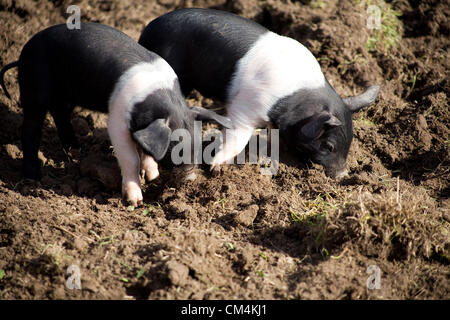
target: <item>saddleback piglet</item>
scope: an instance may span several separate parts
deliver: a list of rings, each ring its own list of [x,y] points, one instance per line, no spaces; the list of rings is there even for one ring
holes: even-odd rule
[[[108,123],[108,131],[122,174],[122,192],[124,199],[135,206],[143,200],[139,176],[142,169],[148,181],[154,179],[159,175],[157,161],[161,160],[166,154],[169,147],[171,132],[176,129],[185,129],[192,133],[195,118],[213,119],[227,126],[227,119],[205,109],[188,107],[182,94],[177,76],[168,63],[159,56],[143,47],[127,35],[111,27],[95,23],[81,23],[81,28],[71,30],[64,24],[50,27],[36,34],[25,44],[18,61],[6,65],[0,72],[0,81],[3,89],[8,96],[3,80],[4,73],[9,69],[17,66],[20,91],[20,100],[24,117],[22,130],[23,172],[25,178],[40,179],[38,154],[43,124],[47,111],[52,115],[63,147],[67,149],[78,144],[70,121],[73,108],[79,106],[103,112],[109,112]]]
[[[217,10],[190,8],[173,11],[158,18],[149,23],[140,36],[139,43],[164,58],[178,75],[182,91],[186,95],[193,89],[197,89],[202,95],[227,102],[227,114],[234,127],[225,134],[226,140],[212,162],[213,167],[224,163],[231,159],[244,149],[255,129],[271,122],[280,130],[280,135],[292,151],[298,152],[323,166],[328,176],[338,178],[347,175],[346,162],[353,135],[352,114],[374,102],[380,88],[376,85],[370,86],[362,95],[342,99],[331,86],[322,73],[319,63],[307,48],[294,39],[276,34],[255,22],[231,13]]]

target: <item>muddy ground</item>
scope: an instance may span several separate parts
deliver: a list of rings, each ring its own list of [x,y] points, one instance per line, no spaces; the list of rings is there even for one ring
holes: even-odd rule
[[[206,166],[200,166],[197,181],[181,183],[170,169],[162,171],[161,177],[145,186],[145,206],[133,209],[121,203],[120,195],[120,173],[107,136],[105,115],[80,109],[75,110],[72,120],[82,147],[69,154],[63,152],[51,117],[47,116],[41,145],[42,179],[39,184],[23,180],[20,171],[22,155],[20,137],[22,110],[18,105],[19,93],[16,69],[6,73],[5,82],[14,100],[8,100],[2,91],[0,98],[0,299],[450,299],[450,222],[449,55],[449,1],[335,1],[214,0],[104,1],[26,1],[0,0],[0,67],[17,59],[24,44],[39,30],[67,19],[66,9],[72,2],[81,7],[81,21],[96,21],[118,28],[137,40],[145,25],[159,15],[179,7],[207,7],[231,11],[258,21],[275,32],[295,38],[305,44],[318,59],[328,80],[342,96],[358,94],[369,84],[380,83],[381,91],[376,103],[354,116],[355,133],[348,161],[350,177],[338,182],[327,178],[320,166],[296,161],[283,149],[279,169],[275,176],[262,176],[256,164],[228,166],[219,176],[212,176]],[[369,3],[382,7],[382,33],[366,28]],[[66,270],[71,265],[79,266],[82,290],[68,288]],[[370,264],[380,268],[380,288],[371,290],[367,285]],[[217,108],[222,106],[195,93],[188,97],[188,103]]]

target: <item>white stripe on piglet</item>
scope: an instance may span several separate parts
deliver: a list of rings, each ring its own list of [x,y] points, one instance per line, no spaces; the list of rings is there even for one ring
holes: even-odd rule
[[[131,114],[130,112],[135,104],[141,102],[150,94],[156,90],[164,88],[172,89],[177,76],[164,59],[158,59],[151,63],[140,63],[127,70],[119,79],[110,97],[109,104],[108,133],[121,169],[122,177],[122,190],[124,198],[129,201],[132,205],[136,205],[143,200],[140,186],[139,176],[140,162],[139,155],[129,129],[130,118]],[[152,168],[152,175],[156,174]]]
[[[228,91],[227,108],[227,114],[235,127],[229,135],[234,138],[225,141],[220,152],[215,157],[212,162],[213,166],[223,164],[241,152],[247,143],[253,129],[266,124],[269,120],[268,114],[273,105],[279,100],[301,89],[313,89],[325,86],[326,81],[319,64],[310,51],[299,42],[291,38],[278,35],[272,32],[267,32],[260,37],[249,51],[239,60]]]

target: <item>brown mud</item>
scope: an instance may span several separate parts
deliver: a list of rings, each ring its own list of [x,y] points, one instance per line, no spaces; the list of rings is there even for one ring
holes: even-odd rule
[[[279,171],[273,176],[262,176],[256,164],[228,166],[219,176],[212,176],[206,166],[201,166],[196,181],[180,183],[171,170],[162,171],[161,177],[145,186],[144,206],[133,210],[120,201],[120,174],[106,131],[106,115],[80,109],[74,111],[73,122],[82,147],[68,155],[63,152],[52,118],[47,116],[40,152],[43,179],[37,183],[22,180],[20,131],[22,120],[16,69],[6,73],[5,81],[13,100],[0,93],[0,248],[0,299],[450,299],[450,220],[449,55],[449,1],[402,1],[388,3],[389,8],[401,12],[396,28],[400,38],[397,46],[389,48],[382,41],[370,52],[366,44],[373,31],[366,28],[368,1],[181,0],[137,1],[74,1],[81,9],[81,20],[100,22],[118,28],[137,40],[146,23],[162,14],[179,7],[207,7],[231,11],[256,20],[277,33],[293,37],[307,46],[319,60],[327,78],[341,96],[357,95],[369,84],[378,83],[382,87],[377,102],[354,117],[354,138],[348,160],[349,178],[339,182],[327,178],[320,167],[295,161],[282,151]],[[26,1],[0,0],[0,67],[17,59],[24,44],[39,30],[67,19],[66,9],[72,1]],[[67,267],[76,264],[81,272],[81,290],[66,288]],[[381,271],[381,288],[372,290],[367,285],[369,265],[377,265]],[[210,106],[213,102],[193,93],[188,99],[189,103]]]

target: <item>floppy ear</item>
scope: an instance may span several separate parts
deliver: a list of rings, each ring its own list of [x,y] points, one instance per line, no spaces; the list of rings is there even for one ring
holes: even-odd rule
[[[190,108],[193,113],[194,113],[196,120],[213,120],[215,121],[224,127],[230,129],[233,127],[231,120],[229,118],[219,115],[213,111],[200,107],[194,106]]]
[[[151,155],[157,162],[162,159],[166,153],[170,142],[171,129],[168,127],[166,119],[158,119],[149,124],[146,128],[136,131],[132,133],[133,138],[146,153]]]
[[[380,88],[381,87],[377,85],[373,85],[369,87],[368,87],[366,91],[362,94],[357,96],[344,98],[343,100],[352,113],[356,112],[368,106],[374,102],[378,94]]]
[[[309,118],[308,118],[306,123],[301,129],[301,133],[309,139],[313,140],[318,138],[322,135],[325,130],[325,126],[331,128],[341,126],[342,124],[340,120],[329,112],[320,112],[322,113],[317,113]]]

